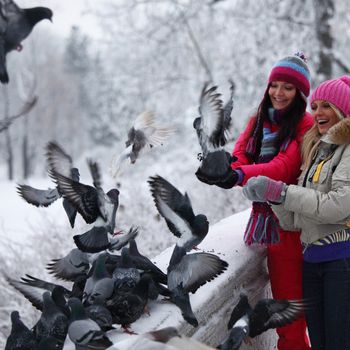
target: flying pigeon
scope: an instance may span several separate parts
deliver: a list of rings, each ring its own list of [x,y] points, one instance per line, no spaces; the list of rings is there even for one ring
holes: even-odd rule
[[[192,310],[189,297],[189,293],[195,293],[199,287],[210,281],[225,271],[228,265],[228,264],[215,255],[208,253],[196,253],[186,255],[186,251],[185,248],[175,245],[169,264],[167,273],[168,279],[167,283],[169,290],[171,293],[170,300],[179,307],[185,320],[193,326],[198,327],[198,322]]]
[[[131,164],[134,164],[141,153],[145,152],[153,147],[160,146],[169,136],[175,132],[175,128],[168,126],[158,126],[153,113],[147,111],[138,115],[133,125],[128,132],[128,138],[126,142],[126,149],[117,157],[116,154],[113,158],[110,170],[112,177],[117,177],[124,163],[129,157]]]
[[[228,325],[228,329],[231,329],[228,339],[221,345],[220,349],[223,350],[230,349],[234,350],[239,349],[242,341],[249,336],[252,338],[270,329],[284,326],[291,323],[301,316],[305,306],[302,301],[294,300],[286,300],[264,299],[260,300],[253,309],[249,303],[246,295],[243,292],[240,296],[240,300],[233,310]],[[230,348],[227,344],[230,344]],[[234,348],[232,344],[236,346]]]
[[[177,245],[184,248],[189,251],[198,245],[208,233],[209,225],[206,215],[201,214],[195,215],[193,211],[191,203],[187,193],[182,194],[170,183],[159,175],[157,175],[147,180],[151,188],[151,192],[156,206],[160,214],[165,220],[169,229],[175,236],[179,238]]]
[[[54,164],[54,169],[65,175],[75,181],[79,182],[80,175],[78,169],[73,166],[72,158],[55,142],[49,142],[46,148],[47,152],[46,155],[48,159],[49,167],[49,171],[51,170]],[[29,203],[39,207],[47,207],[61,197],[61,194],[57,187],[45,190],[37,189],[28,185],[22,184],[17,185],[17,191],[22,198]],[[63,200],[63,206],[65,210],[72,228],[74,227],[75,219],[77,211],[65,197]]]
[[[71,314],[70,321],[68,329],[68,334],[70,339],[76,346],[76,350],[95,349],[106,349],[113,345],[97,323],[87,316],[86,312],[81,302],[78,298],[71,298],[68,300],[68,304],[71,310]]]
[[[19,51],[23,48],[21,43],[31,32],[34,26],[40,21],[44,19],[48,19],[51,21],[53,13],[49,8],[43,7],[38,7],[23,9],[17,6],[13,0],[1,0],[0,3],[0,81],[3,83],[8,83],[9,79],[6,67],[6,57],[7,53],[15,49]]]
[[[52,170],[50,174],[54,181],[55,181],[62,196],[68,200],[82,216],[87,223],[94,223],[94,226],[88,231],[83,234],[73,236],[74,240],[78,248],[85,252],[95,253],[106,249],[111,248],[110,239],[108,234],[114,234],[116,212],[119,204],[119,191],[114,188],[105,193],[101,185],[101,177],[99,167],[97,163],[89,160],[88,163],[93,180],[93,186],[87,185],[73,180],[61,174],[57,169],[54,161],[52,164]]]
[[[57,278],[68,281],[74,281],[76,277],[87,274],[90,268],[90,263],[88,254],[83,252],[76,248],[74,248],[65,256],[61,258],[57,259],[53,259],[47,266],[47,270]]]
[[[199,142],[202,152],[199,156],[199,159],[203,161],[200,168],[206,175],[213,177],[225,174],[231,162],[234,160],[229,153],[225,151],[223,147],[227,141],[227,136],[231,123],[231,114],[233,106],[233,102],[234,86],[232,81],[231,83],[231,96],[225,106],[223,106],[223,102],[220,97],[221,96],[217,91],[217,86],[210,87],[209,89],[207,84],[204,85],[200,96],[199,111],[200,116],[195,119],[193,125],[196,131]]]
[[[37,344],[35,336],[33,332],[27,328],[27,326],[23,323],[21,319],[18,311],[13,311],[11,314],[11,319],[12,325],[11,332],[9,336],[6,341],[5,350],[30,350],[35,349]]]

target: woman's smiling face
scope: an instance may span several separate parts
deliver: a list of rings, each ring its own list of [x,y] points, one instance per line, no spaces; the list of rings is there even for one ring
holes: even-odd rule
[[[277,110],[284,109],[288,107],[292,102],[296,94],[296,88],[293,84],[281,81],[272,81],[269,87],[268,92],[273,108]]]
[[[336,124],[339,120],[339,117],[331,106],[330,103],[324,100],[316,100],[312,102],[311,107],[312,113],[314,117],[315,122],[318,128],[320,134],[323,135],[329,130],[329,128]]]

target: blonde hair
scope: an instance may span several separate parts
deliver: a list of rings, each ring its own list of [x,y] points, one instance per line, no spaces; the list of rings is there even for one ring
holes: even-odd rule
[[[303,163],[302,168],[303,169],[309,168],[310,164],[316,153],[322,135],[320,134],[316,123],[314,123],[312,127],[304,135],[301,149],[302,155],[302,159]],[[327,101],[334,112],[337,116],[339,121],[345,118],[345,116],[336,106],[332,104]]]

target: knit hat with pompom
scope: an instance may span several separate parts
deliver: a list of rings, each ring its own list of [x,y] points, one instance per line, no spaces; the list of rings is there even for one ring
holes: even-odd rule
[[[350,117],[350,76],[341,76],[341,77],[323,82],[313,91],[310,102],[311,103],[316,100],[323,100],[328,102],[332,104],[340,110],[346,117]]]

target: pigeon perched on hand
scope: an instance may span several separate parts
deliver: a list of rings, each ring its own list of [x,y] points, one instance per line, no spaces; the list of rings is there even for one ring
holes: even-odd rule
[[[198,158],[203,161],[197,172],[199,177],[211,179],[221,178],[225,178],[233,160],[232,156],[223,148],[227,141],[227,136],[231,123],[231,114],[233,106],[233,100],[234,86],[231,81],[231,95],[229,100],[224,107],[223,102],[220,97],[221,96],[217,91],[217,85],[209,88],[206,83],[203,87],[200,98],[199,112],[200,116],[195,119],[193,125],[197,133],[197,135],[202,151]]]
[[[285,300],[265,299],[259,300],[253,309],[249,303],[246,295],[242,293],[240,296],[240,300],[233,310],[228,325],[228,329],[231,330],[229,335],[225,342],[220,345],[219,349],[224,350],[238,350],[243,340],[247,338],[248,336],[252,338],[257,336],[270,329],[284,326],[291,323],[295,320],[300,317],[305,306],[303,302],[299,300]]]
[[[202,214],[195,215],[193,211],[191,203],[187,193],[182,194],[170,183],[159,175],[157,175],[149,178],[148,182],[151,188],[151,192],[156,206],[160,214],[165,220],[169,229],[175,236],[179,238],[177,245],[184,248],[189,251],[199,244],[207,234],[209,229],[209,224],[206,216]]]
[[[128,132],[128,138],[126,142],[126,148],[120,155],[113,158],[110,170],[112,176],[116,178],[121,169],[124,162],[129,158],[131,163],[134,164],[141,153],[145,152],[151,148],[162,145],[165,140],[176,131],[172,126],[161,126],[157,124],[153,113],[147,111],[139,114],[133,125]]]
[[[0,0],[0,81],[3,83],[9,83],[9,78],[6,66],[6,57],[7,53],[15,49],[19,51],[22,49],[21,43],[31,32],[34,26],[40,21],[44,19],[51,20],[53,13],[49,8],[43,7],[38,7],[23,9],[17,6],[13,0]]]
[[[46,148],[47,152],[46,154],[49,165],[49,170],[50,172],[53,168],[60,173],[73,180],[79,182],[80,175],[78,169],[73,166],[72,158],[55,142],[49,142]],[[39,207],[47,207],[61,197],[61,194],[57,187],[55,188],[50,188],[46,190],[37,189],[27,185],[17,185],[17,191],[21,197],[29,203]],[[77,211],[65,197],[63,200],[63,206],[67,215],[72,228],[74,227],[75,219]]]

